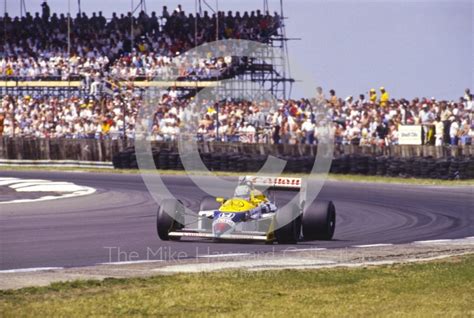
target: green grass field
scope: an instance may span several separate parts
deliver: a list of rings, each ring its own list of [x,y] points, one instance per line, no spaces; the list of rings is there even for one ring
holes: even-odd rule
[[[329,174],[327,180],[338,181],[383,183],[400,184],[427,185],[448,186],[470,186],[474,185],[474,179],[464,180],[450,180],[428,179],[407,178],[355,175]],[[51,167],[32,167],[10,166],[2,166],[0,170],[7,171],[48,171],[71,172],[111,173],[124,174],[136,174],[140,173],[140,170],[132,169],[112,169],[90,168]],[[158,173],[164,175],[183,175],[187,172],[180,170],[154,170],[145,172],[150,173]],[[216,175],[221,176],[241,176],[242,172],[212,172]],[[306,174],[288,174],[284,173],[283,176],[294,177],[302,177]],[[247,174],[251,175],[252,171]]]
[[[208,317],[221,316],[244,317],[358,317],[364,316],[389,317],[474,317],[474,255],[467,255],[433,262],[352,269],[294,270],[255,272],[224,272],[196,274],[182,274],[141,279],[107,279],[103,281],[80,281],[68,283],[57,283],[50,286],[0,292],[0,311],[3,317],[33,316],[37,317],[54,316],[66,317],[83,316],[138,316],[151,315],[155,316]]]

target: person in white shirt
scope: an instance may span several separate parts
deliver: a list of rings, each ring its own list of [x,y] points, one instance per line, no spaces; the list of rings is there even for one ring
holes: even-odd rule
[[[442,146],[443,144],[444,129],[444,125],[442,121],[441,120],[440,116],[437,116],[435,123],[435,146]]]
[[[242,134],[241,139],[242,142],[247,143],[253,143],[255,140],[255,135],[256,131],[255,127],[254,127],[247,122],[245,122],[243,127],[242,127],[239,129]]]
[[[227,142],[227,138],[226,133],[228,129],[228,125],[226,120],[224,120],[221,125],[220,125],[218,130],[219,136],[219,141],[223,141]]]
[[[458,143],[458,136],[460,124],[459,126],[459,120],[455,117],[453,116],[449,119],[451,119],[450,131],[449,133],[450,135],[451,145],[457,145]]]
[[[303,132],[305,135],[305,143],[312,145],[314,143],[315,137],[314,139],[315,133],[315,124],[313,123],[312,122],[310,117],[308,117],[303,123],[301,128]]]

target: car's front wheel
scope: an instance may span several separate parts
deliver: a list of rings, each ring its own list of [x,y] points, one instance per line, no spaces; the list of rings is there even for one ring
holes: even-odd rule
[[[301,219],[300,210],[299,206],[295,204],[291,206],[283,208],[277,211],[274,222],[275,229],[274,233],[276,241],[280,244],[296,244],[300,238],[301,232]]]
[[[170,240],[179,240],[179,237],[169,236],[170,232],[184,228],[184,218],[182,208],[182,204],[178,201],[174,199],[166,199],[161,202],[157,215],[157,234],[160,239],[165,241]]]

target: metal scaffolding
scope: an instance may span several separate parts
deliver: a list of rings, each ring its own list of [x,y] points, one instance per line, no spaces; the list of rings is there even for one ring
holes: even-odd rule
[[[245,68],[233,78],[233,81],[226,81],[223,87],[219,88],[221,95],[232,97],[236,97],[248,94],[249,98],[253,98],[263,91],[270,93],[276,99],[285,99],[291,97],[292,86],[295,81],[291,76],[291,70],[288,57],[288,41],[293,39],[287,39],[285,23],[287,19],[284,15],[284,7],[283,0],[280,0],[278,10],[280,18],[280,23],[277,34],[270,37],[263,42],[268,45],[268,49],[264,49],[255,56],[247,60]],[[216,0],[216,10],[205,0],[196,0],[195,5],[196,14],[202,14],[202,4],[208,7],[218,17],[218,1]],[[263,0],[263,13],[265,14],[270,11],[268,0]],[[195,33],[199,31],[196,28]],[[215,33],[218,34],[218,29]]]

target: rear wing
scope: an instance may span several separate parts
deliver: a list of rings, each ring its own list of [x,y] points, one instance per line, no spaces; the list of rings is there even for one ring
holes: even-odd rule
[[[301,178],[281,177],[271,177],[249,176],[244,176],[239,178],[239,182],[243,182],[248,181],[252,183],[256,188],[263,187],[272,190],[282,189],[283,190],[292,190],[299,191],[303,186]]]

